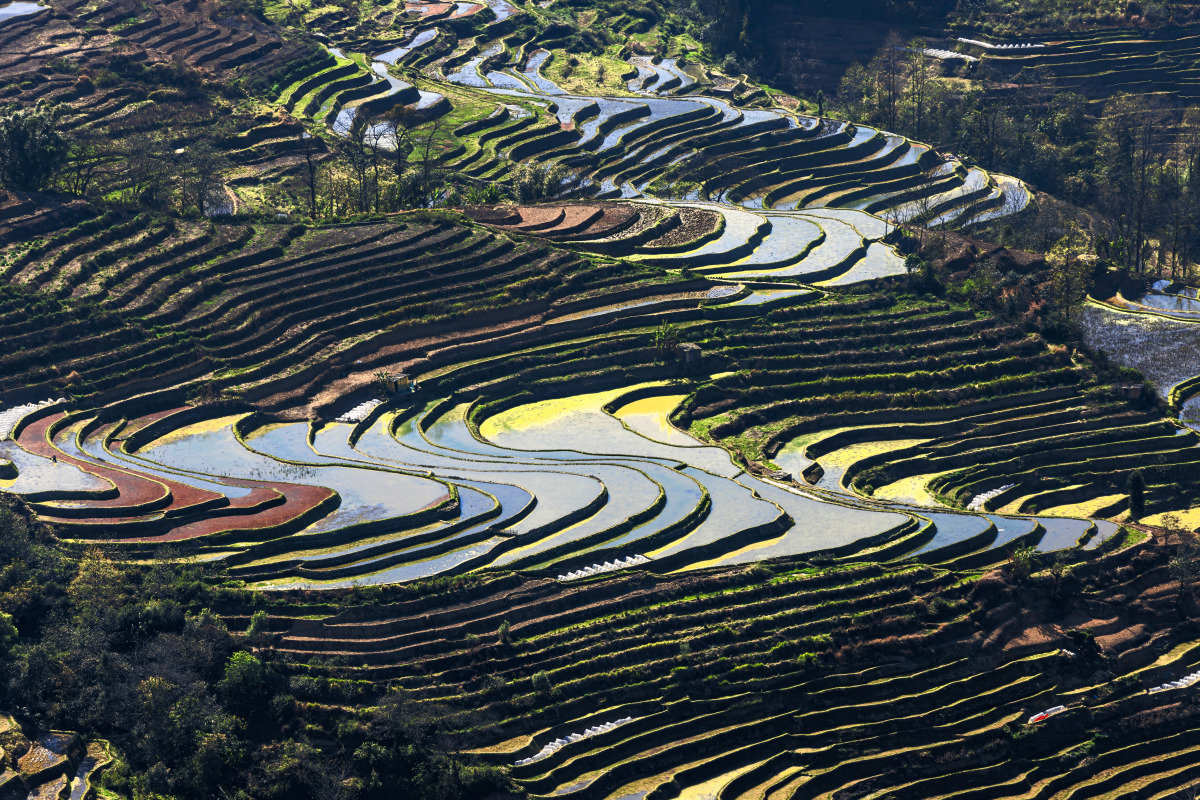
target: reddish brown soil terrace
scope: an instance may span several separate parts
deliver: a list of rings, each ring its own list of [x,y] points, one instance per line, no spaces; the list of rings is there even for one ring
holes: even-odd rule
[[[626,229],[638,218],[638,208],[629,205],[602,203],[580,204],[573,203],[532,206],[483,206],[464,209],[464,213],[475,221],[508,231],[531,234],[562,242],[604,238]]]
[[[165,484],[148,477],[79,459],[60,450],[51,441],[48,430],[66,415],[59,413],[33,421],[23,429],[16,440],[28,452],[47,458],[54,458],[77,467],[109,482],[116,488],[118,496],[108,500],[89,501],[89,508],[95,509],[124,510],[135,514],[158,509],[170,502],[170,494]]]
[[[48,430],[63,417],[59,414],[33,421],[21,433],[17,442],[29,452],[76,466],[113,484],[119,494],[111,499],[90,498],[78,501],[78,505],[37,505],[39,513],[47,522],[60,524],[67,535],[86,534],[93,528],[110,529],[114,526],[129,525],[132,529],[151,529],[151,535],[114,541],[154,543],[187,540],[222,532],[261,532],[300,526],[335,499],[336,494],[328,488],[284,483],[229,480],[229,485],[252,489],[248,495],[232,498],[175,481],[77,458],[56,447],[48,438]],[[175,413],[178,409],[158,413],[134,423],[138,428]],[[78,514],[66,515],[64,508],[78,508]],[[118,440],[108,446],[114,449],[120,446]],[[233,523],[231,516],[242,518]]]
[[[283,534],[304,527],[325,511],[337,496],[334,491],[323,487],[277,483],[253,484],[249,482],[229,480],[231,486],[255,486],[255,491],[245,497],[232,499],[229,506],[210,513],[207,517],[180,525],[161,535],[119,540],[125,543],[155,544],[193,540],[217,534],[245,534],[255,538],[274,538],[263,534]],[[230,515],[238,515],[237,520],[231,520]]]
[[[595,206],[575,205],[564,207],[562,220],[556,225],[543,230],[541,234],[551,238],[576,234],[581,232],[603,217],[605,209]]]
[[[573,233],[568,237],[561,237],[560,241],[599,239],[615,235],[629,226],[639,217],[636,209],[626,206],[605,205],[601,207],[602,215],[596,220],[577,232]]]
[[[414,12],[426,17],[444,14],[454,8],[454,4],[446,3],[405,3],[404,8],[405,12]]]
[[[517,212],[521,221],[514,223],[508,223],[497,227],[508,229],[523,233],[541,232],[558,226],[564,219],[565,212],[562,206],[534,206],[530,207],[518,207]]]

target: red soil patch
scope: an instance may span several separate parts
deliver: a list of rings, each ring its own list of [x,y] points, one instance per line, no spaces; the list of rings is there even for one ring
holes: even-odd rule
[[[464,213],[474,221],[512,231],[531,233],[562,241],[601,238],[612,235],[629,226],[638,216],[638,209],[622,204],[584,203],[580,204],[537,206],[478,206],[463,209]]]
[[[118,497],[107,500],[88,500],[88,506],[95,508],[131,508],[163,502],[170,492],[165,484],[142,475],[81,460],[65,453],[54,446],[48,436],[49,428],[65,416],[62,412],[35,420],[23,429],[18,438],[18,444],[29,452],[47,458],[56,458],[103,479],[114,485],[118,492]]]
[[[449,3],[406,3],[404,6],[404,12],[416,12],[424,16],[437,15],[448,11],[455,6]]]
[[[564,217],[558,225],[543,230],[542,234],[549,237],[576,234],[590,226],[603,217],[604,213],[603,207],[587,205],[575,205],[564,208]]]
[[[137,506],[153,506],[154,513],[162,512],[180,518],[180,524],[165,533],[140,537],[112,539],[121,542],[156,542],[179,541],[227,531],[252,531],[284,525],[312,512],[335,495],[334,491],[324,487],[237,480],[224,480],[228,485],[252,489],[249,494],[233,498],[163,478],[153,478],[132,470],[119,469],[76,458],[57,449],[47,439],[48,429],[64,415],[56,414],[33,422],[22,431],[18,443],[29,452],[46,457],[57,456],[60,461],[74,465],[115,485],[119,493],[118,497],[108,500],[89,500],[85,507],[100,509],[130,509],[130,515],[81,518],[49,517],[71,525],[107,525],[117,533],[122,525],[154,520],[138,512]],[[138,428],[179,411],[175,409],[146,416],[138,421]],[[112,447],[119,447],[119,441],[113,441]]]
[[[463,213],[475,222],[492,225],[511,225],[518,224],[521,220],[520,209],[515,206],[472,206],[463,209]]]
[[[249,494],[238,497],[227,497],[227,503],[219,508],[210,510],[199,518],[192,517],[166,533],[158,535],[117,540],[124,542],[157,542],[180,541],[228,531],[251,531],[283,525],[309,513],[333,496],[334,492],[326,488],[278,482],[261,482],[216,477],[209,479],[233,487],[252,489]],[[182,407],[143,416],[131,421],[126,430],[130,432],[144,428],[150,424],[191,408]],[[119,447],[121,440],[114,439],[109,448],[112,453]]]
[[[572,239],[598,239],[612,236],[631,224],[638,215],[637,209],[626,205],[601,205],[603,213],[601,217],[588,226],[570,235]]]
[[[468,16],[480,12],[484,6],[480,4],[472,4],[465,10],[460,10],[456,8],[456,10],[451,16],[451,18],[458,18]]]
[[[236,532],[256,532],[289,524],[311,513],[336,495],[334,491],[324,487],[276,483],[254,484],[250,482],[229,480],[230,485],[254,487],[255,491],[246,497],[234,499],[228,507],[219,510],[217,514],[183,524],[162,535],[116,540],[122,542],[162,543],[189,540],[216,534]],[[230,516],[228,511],[245,509],[256,505],[261,508],[248,515]],[[260,507],[272,499],[265,494],[269,492],[275,497],[282,496],[283,500],[264,508]]]

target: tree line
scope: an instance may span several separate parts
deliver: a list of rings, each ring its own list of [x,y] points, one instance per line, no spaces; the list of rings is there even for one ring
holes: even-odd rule
[[[837,97],[838,112],[847,119],[876,126],[927,143],[988,169],[1017,176],[1033,186],[1086,211],[1097,255],[1142,277],[1161,274],[1184,280],[1192,279],[1191,264],[1200,252],[1200,107],[1180,107],[1141,95],[1119,94],[1102,103],[1093,103],[1078,93],[1056,87],[1053,75],[1043,69],[1006,72],[989,60],[955,66],[929,55],[922,40],[906,42],[894,35],[869,63],[851,65],[841,81]],[[1064,224],[1052,238],[1037,244],[1045,252],[1067,231]],[[948,72],[970,78],[967,87],[945,79]]]

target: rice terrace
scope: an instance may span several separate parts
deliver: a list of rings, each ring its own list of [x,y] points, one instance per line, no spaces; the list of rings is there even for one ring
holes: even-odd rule
[[[1200,1],[1024,0],[627,0],[15,0],[0,10],[0,800],[383,800],[788,800],[874,798],[1179,799],[1200,797]]]

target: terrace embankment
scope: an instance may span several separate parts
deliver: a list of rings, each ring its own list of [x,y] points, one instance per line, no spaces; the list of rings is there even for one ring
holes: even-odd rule
[[[450,704],[470,731],[478,759],[513,765],[513,776],[534,796],[617,798],[634,791],[668,794],[704,791],[718,797],[794,796],[874,795],[917,798],[979,796],[1017,785],[1044,794],[1101,785],[1185,786],[1197,776],[1191,746],[1183,744],[1200,726],[1187,688],[1149,694],[1146,690],[1192,673],[1200,664],[1190,597],[1180,595],[1166,566],[1179,540],[1135,533],[1093,553],[1072,555],[1051,571],[1049,559],[1033,565],[1030,578],[1012,565],[980,573],[916,565],[824,567],[794,560],[672,577],[643,574],[600,576],[569,585],[510,576],[433,592],[382,589],[377,596],[345,595],[346,610],[332,617],[312,618],[303,594],[277,600],[264,655],[273,656],[309,691],[313,709],[323,706],[331,724],[351,710],[337,705],[340,686],[389,687],[415,704]],[[1042,723],[1027,722],[1037,711],[1065,707]],[[616,720],[621,725],[586,736],[572,736]],[[231,612],[231,627],[249,619]]]
[[[88,741],[76,733],[68,731],[38,730],[32,726],[24,726],[7,713],[0,712],[0,790],[5,796],[39,798],[80,798],[96,795],[101,775],[114,761],[114,752],[107,741]]]
[[[177,225],[144,254],[104,260],[108,246],[125,253],[142,240],[122,217],[105,229],[83,222],[47,241],[42,261],[17,253],[9,265],[18,285],[6,307],[14,337],[43,336],[34,319],[61,319],[55,339],[11,357],[10,398],[32,402],[71,388],[75,407],[31,406],[6,450],[15,466],[46,461],[13,484],[70,538],[116,538],[130,554],[180,540],[260,585],[329,587],[516,566],[562,577],[652,558],[656,570],[691,569],[819,552],[845,559],[998,562],[1021,543],[1050,550],[1102,543],[1117,527],[1025,517],[1042,513],[1115,517],[1122,512],[1124,475],[1140,468],[1151,482],[1150,511],[1177,511],[1187,499],[1159,488],[1194,469],[1194,433],[1180,434],[1152,408],[1115,395],[1095,366],[1011,322],[960,303],[868,290],[853,294],[784,282],[738,284],[721,276],[792,274],[816,258],[841,280],[874,270],[885,277],[899,261],[876,218],[850,209],[760,214],[706,204],[574,203],[470,210],[486,227],[450,214],[419,212],[357,225]],[[652,419],[676,440],[621,422],[621,407],[651,397],[674,397]],[[908,483],[972,514],[934,514],[887,498]],[[98,280],[34,299],[30,289],[61,284],[86,251]],[[380,370],[409,372],[421,390],[373,399]],[[713,227],[674,247],[646,244],[698,217]],[[713,279],[673,271],[693,259],[712,265]],[[395,486],[394,501],[371,503],[366,486]],[[610,247],[630,254],[623,261],[595,253]],[[89,297],[106,313],[80,316]],[[734,454],[689,439],[671,423]]]

